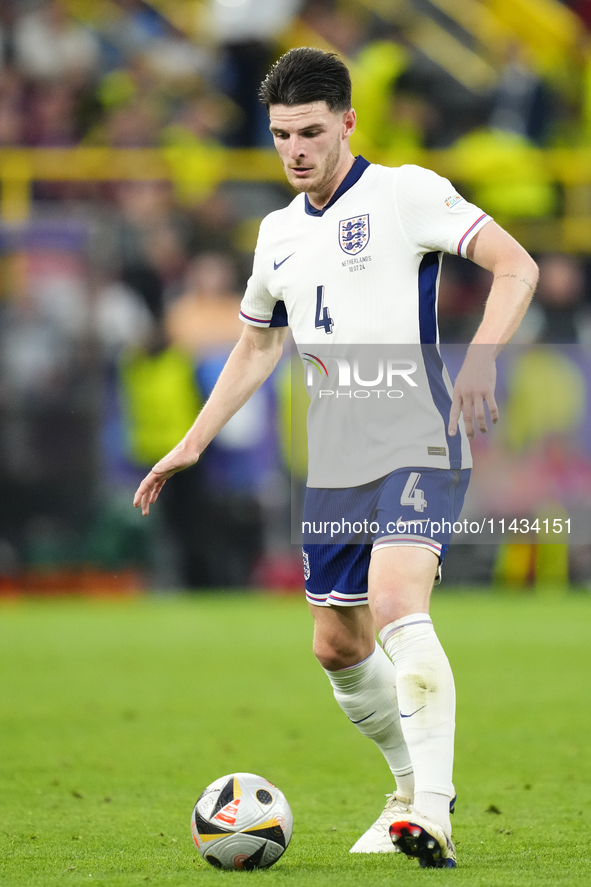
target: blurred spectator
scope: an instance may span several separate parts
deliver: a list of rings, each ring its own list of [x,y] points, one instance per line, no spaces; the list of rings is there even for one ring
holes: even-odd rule
[[[226,350],[235,344],[242,332],[243,326],[238,317],[240,296],[236,293],[237,282],[235,265],[227,254],[210,252],[201,254],[190,263],[185,280],[185,291],[168,309],[166,323],[167,332],[171,340],[194,356],[221,349]]]
[[[183,145],[189,147],[196,147],[201,143],[214,141],[218,145],[218,140],[224,133],[230,124],[232,113],[231,103],[225,101],[223,96],[215,97],[206,93],[198,96],[192,97],[178,107],[170,123],[161,131],[161,140],[163,144],[172,145]]]
[[[112,18],[105,26],[109,39],[119,51],[123,64],[129,64],[130,59],[141,60],[143,66],[150,71],[154,77],[164,79],[190,77],[198,72],[206,73],[211,64],[211,52],[204,47],[197,46],[178,31],[154,6],[141,0],[115,0],[119,15]]]
[[[161,281],[148,269],[135,268],[125,274],[126,283],[114,281],[99,289],[95,300],[94,317],[105,360],[101,439],[103,472],[109,498],[115,501],[119,490],[128,489],[129,495],[139,480],[187,431],[200,408],[201,400],[195,383],[192,361],[179,349],[169,343],[162,325],[163,307]],[[181,587],[186,588],[211,587],[213,579],[208,563],[207,512],[203,482],[204,466],[202,461],[187,472],[186,484],[167,483],[162,495],[161,522],[157,535],[165,544],[153,540],[143,564],[151,568],[151,581],[159,588]],[[109,524],[114,516],[108,501],[103,503],[97,519],[103,534],[102,523]]]
[[[405,121],[399,121],[397,115],[392,113],[392,100],[397,79],[409,63],[409,56],[406,50],[394,41],[374,41],[363,48],[356,56],[351,68],[355,107],[360,120],[358,136],[365,140],[367,149],[390,149],[400,137]]]
[[[22,103],[25,91],[24,78],[14,67],[8,67],[0,71],[0,102],[9,104],[17,108]]]
[[[38,84],[29,99],[24,132],[24,139],[27,145],[38,147],[63,147],[75,144],[79,135],[76,130],[75,110],[76,98],[71,88],[64,83],[49,83]]]
[[[223,44],[237,44],[247,42],[251,40],[269,45],[286,29],[302,7],[304,0],[233,0],[208,0],[214,34],[218,41]]]
[[[0,306],[0,455],[2,466],[0,477],[0,537],[7,538],[24,558],[34,527],[42,526],[62,527],[58,534],[69,540],[69,557],[89,514],[96,473],[93,436],[96,403],[92,395],[95,371],[88,349],[88,289],[85,266],[81,256],[87,233],[79,224],[37,224],[19,237],[20,253],[18,265],[6,280],[7,288]]]
[[[194,208],[196,204],[211,196],[223,174],[224,153],[221,143],[222,135],[229,130],[235,107],[226,97],[203,94],[188,99],[177,107],[168,125],[161,129],[160,138],[175,187],[175,194],[179,202],[188,208]]]
[[[237,586],[251,584],[255,566],[264,548],[268,480],[278,470],[279,456],[277,437],[275,389],[272,380],[268,380],[260,390],[241,408],[209,446],[205,455],[208,518],[214,559],[211,568],[214,584]],[[230,351],[242,333],[243,326],[238,317],[240,297],[237,291],[237,271],[235,263],[229,254],[209,252],[197,256],[189,266],[185,282],[185,292],[167,309],[166,328],[170,339],[193,357],[201,391],[206,399],[214,386]]]
[[[591,342],[591,313],[585,299],[585,273],[581,259],[577,256],[562,254],[549,254],[539,258],[540,276],[536,296],[524,320],[520,341],[535,341],[541,343],[562,343],[571,344]]]
[[[548,89],[542,80],[527,63],[523,47],[516,42],[508,47],[506,62],[494,93],[490,122],[492,128],[517,134],[537,144],[544,144],[548,134],[552,115],[551,98]]]
[[[276,417],[277,412],[273,380],[271,377],[231,419],[208,447],[205,455],[206,481],[209,502],[208,521],[212,536],[211,558],[217,585],[236,587],[252,585],[254,569],[265,548],[266,508],[277,494],[274,482],[278,472],[279,458]],[[200,390],[205,398],[209,396],[227,359],[229,348],[210,351],[199,361],[197,372]]]
[[[116,220],[118,249],[124,276],[128,283],[143,293],[152,311],[158,318],[162,317],[164,292],[165,287],[176,285],[182,278],[187,263],[187,245],[191,232],[189,219],[175,205],[170,183],[161,181],[123,182],[116,190],[116,198],[121,216]]]
[[[206,253],[194,259],[188,267],[183,292],[166,312],[166,326],[160,324],[163,310],[162,291],[154,284],[150,290],[148,273],[126,273],[127,287],[114,282],[102,290],[97,298],[96,315],[104,347],[113,355],[123,342],[135,341],[134,347],[125,349],[117,376],[118,397],[105,416],[105,441],[112,470],[122,471],[116,467],[118,440],[117,424],[121,422],[128,460],[145,472],[185,433],[198,411],[201,391],[206,398],[242,328],[238,318],[239,298],[236,292],[236,270],[231,259],[222,253]],[[227,427],[227,433],[210,446],[198,463],[181,480],[170,479],[162,493],[162,512],[166,537],[173,585],[189,588],[214,587],[236,587],[249,584],[254,565],[262,550],[263,520],[257,491],[273,461],[274,445],[272,387],[268,386],[247,409],[242,409]],[[149,325],[128,284],[146,297],[153,319]],[[127,217],[139,221],[135,211],[143,202],[131,200],[127,205]],[[140,326],[148,333],[143,342],[138,334]],[[156,562],[158,582],[164,583]],[[195,384],[196,367],[199,384]]]
[[[0,145],[17,145],[21,143],[24,137],[24,128],[25,116],[24,112],[25,96],[24,78],[13,68],[6,67],[3,71],[0,67]]]
[[[118,280],[113,280],[98,287],[93,303],[93,310],[92,322],[104,357],[107,363],[116,363],[125,349],[138,348],[148,340],[153,326],[152,315],[143,298],[135,290]]]
[[[68,78],[70,84],[85,81],[97,72],[100,61],[100,43],[92,31],[73,21],[60,0],[47,0],[37,8],[20,16],[14,26],[14,39],[16,60],[22,72],[33,78],[52,79],[61,79]]]
[[[350,4],[346,6],[337,3],[332,0],[308,0],[302,11],[302,19],[317,34],[340,53],[346,56],[353,57],[365,46],[368,38],[367,29],[369,17],[369,12],[361,6]]]
[[[2,102],[0,99],[0,146],[12,146],[20,144],[23,136],[23,118],[17,107],[8,102]]]
[[[267,71],[275,53],[274,40],[287,27],[302,5],[303,0],[244,0],[238,3],[233,0],[209,0],[214,34],[221,48],[222,58],[217,81],[221,90],[235,102],[241,113],[233,131],[226,136],[227,145],[246,147],[271,144],[266,112],[258,100],[258,88]]]
[[[441,125],[441,116],[437,108],[432,103],[415,91],[397,85],[389,103],[386,124],[383,128],[387,138],[384,154],[385,162],[389,165],[396,166],[406,163],[419,162],[424,148],[432,147],[437,140],[437,132]]]
[[[166,36],[170,29],[166,22],[156,9],[141,0],[116,0],[116,4],[124,14],[119,21],[119,35],[122,42],[132,52],[136,51],[158,39]]]
[[[188,252],[194,255],[206,252],[223,252],[235,255],[233,243],[235,237],[237,224],[240,220],[238,213],[239,208],[234,195],[222,185],[207,197],[188,209],[191,225],[188,246]],[[252,250],[246,258],[240,257],[238,268],[241,289],[250,274],[252,269]]]
[[[155,147],[158,142],[159,121],[156,110],[151,103],[137,101],[113,110],[107,115],[105,128],[106,144],[116,148],[132,148]]]
[[[122,356],[116,381],[117,403],[127,458],[143,475],[182,438],[193,422],[200,407],[200,396],[195,384],[192,362],[181,350],[167,343],[162,326],[156,321],[151,335],[142,346],[126,350]],[[216,586],[216,576],[212,569],[209,512],[204,484],[204,464],[202,460],[189,469],[183,483],[167,482],[162,493],[162,507],[160,511],[168,551],[169,575],[164,577],[161,570],[162,564],[157,556],[152,556],[153,581],[160,587],[202,588]],[[112,414],[105,417],[111,427],[116,417]],[[111,440],[116,442],[116,437],[111,431]]]
[[[556,187],[548,177],[543,155],[540,149],[516,133],[488,128],[482,128],[467,133],[458,140],[453,147],[455,163],[471,186],[470,198],[496,218],[499,224],[509,224],[512,219],[527,218],[542,218],[552,214],[555,210],[558,196]]]

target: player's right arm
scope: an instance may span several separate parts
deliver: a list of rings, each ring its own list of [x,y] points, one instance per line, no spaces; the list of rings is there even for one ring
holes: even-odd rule
[[[177,472],[195,464],[206,447],[221,429],[263,383],[270,375],[280,358],[288,327],[257,328],[246,324],[241,338],[231,353],[207,402],[193,425],[178,445],[157,463],[139,485],[133,500],[134,507],[141,507],[143,516],[148,514],[150,505],[155,502],[166,480]]]

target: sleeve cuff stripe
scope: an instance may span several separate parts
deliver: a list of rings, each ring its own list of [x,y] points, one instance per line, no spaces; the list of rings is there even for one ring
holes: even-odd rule
[[[246,314],[242,311],[240,311],[240,318],[252,324],[257,324],[266,327],[270,325],[272,319],[264,320],[252,317]]]
[[[465,240],[472,231],[485,219],[489,218],[488,214],[484,213],[475,221],[465,233],[459,242],[457,252],[460,257],[462,255],[462,251],[463,245]]]

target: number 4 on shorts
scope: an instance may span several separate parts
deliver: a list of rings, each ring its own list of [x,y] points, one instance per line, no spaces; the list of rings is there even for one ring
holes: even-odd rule
[[[400,504],[404,506],[414,506],[414,510],[421,513],[427,506],[427,502],[424,496],[424,492],[416,487],[422,474],[415,472],[411,472],[402,493],[400,500]]]

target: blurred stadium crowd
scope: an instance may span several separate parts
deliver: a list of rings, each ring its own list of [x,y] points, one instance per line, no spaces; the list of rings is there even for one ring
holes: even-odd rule
[[[351,66],[360,125],[354,148],[378,163],[416,162],[437,169],[517,236],[537,257],[542,270],[539,292],[518,336],[521,343],[591,343],[591,2],[550,0],[228,0],[1,0],[0,25],[0,588],[54,587],[146,581],[156,589],[300,585],[299,556],[290,543],[289,359],[218,436],[196,468],[170,481],[154,516],[144,522],[129,504],[138,479],[183,435],[212,386],[240,330],[237,313],[261,217],[292,199],[272,154],[266,114],[256,99],[257,88],[270,63],[292,45],[314,45],[339,51]],[[441,287],[440,310],[442,341],[468,342],[486,299],[487,277],[475,265],[448,258]],[[492,556],[472,557],[474,581],[487,581],[495,570]],[[579,581],[591,581],[591,567],[581,554],[563,568]],[[536,567],[527,553],[519,576],[526,582]]]

